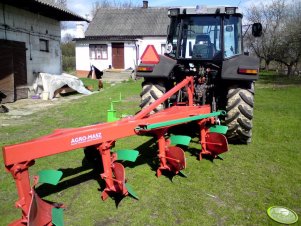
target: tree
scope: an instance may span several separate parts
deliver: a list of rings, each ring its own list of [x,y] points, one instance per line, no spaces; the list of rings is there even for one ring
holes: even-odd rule
[[[75,37],[71,34],[70,33],[66,33],[62,38],[61,42],[63,43],[67,43],[72,42]]]
[[[284,0],[274,0],[271,4],[255,6],[253,5],[248,11],[247,17],[250,22],[261,22],[263,26],[263,34],[261,38],[255,40],[249,33],[246,37],[246,42],[248,46],[260,59],[264,59],[266,64],[266,69],[269,69],[269,65],[271,61],[276,61],[287,67],[287,75],[292,75],[294,66],[296,68],[301,59],[301,4],[300,0],[291,1],[286,3]]]
[[[113,0],[114,1],[106,0],[99,0],[101,1],[94,2],[92,5],[91,13],[92,17],[94,17],[96,13],[99,8],[134,8],[139,7],[139,4],[135,4],[130,0],[125,1],[121,1]]]
[[[62,56],[62,61],[63,71],[74,71],[75,69],[75,43],[71,34],[67,34],[64,36],[64,40],[61,44]]]
[[[275,51],[279,46],[280,39],[281,39],[283,23],[285,15],[285,5],[284,0],[273,0],[271,4],[267,4],[265,5],[262,3],[256,6],[254,5],[248,10],[247,17],[248,20],[253,23],[260,22],[263,27],[263,34],[261,38],[257,39],[253,38],[250,34],[247,37],[247,43],[249,43],[249,46],[253,51],[260,59],[264,59],[265,63],[265,69],[267,70],[269,69],[269,65],[271,61],[275,60],[276,56],[275,57],[276,52]]]
[[[287,74],[292,76],[293,72],[293,66],[297,67],[298,62],[300,62],[301,58],[301,2],[294,2],[289,5],[286,9],[285,19],[281,28],[281,34],[277,50],[276,48],[275,60],[287,66]]]

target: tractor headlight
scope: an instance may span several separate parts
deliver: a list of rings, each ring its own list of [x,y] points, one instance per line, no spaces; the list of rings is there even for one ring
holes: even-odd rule
[[[225,10],[226,14],[235,14],[236,12],[236,8],[238,7],[225,7]]]

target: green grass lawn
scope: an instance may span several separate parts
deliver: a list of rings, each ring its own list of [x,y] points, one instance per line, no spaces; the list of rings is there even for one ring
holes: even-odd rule
[[[281,205],[291,208],[301,216],[301,92],[300,79],[284,80],[276,76],[264,75],[256,86],[253,138],[251,145],[230,145],[230,152],[223,154],[224,160],[206,160],[198,161],[194,154],[201,148],[194,137],[190,146],[186,149],[187,167],[185,172],[189,178],[177,176],[171,179],[165,176],[155,177],[156,152],[157,148],[154,141],[149,137],[131,137],[119,140],[116,144],[115,150],[126,148],[139,150],[141,154],[135,164],[126,164],[126,176],[139,197],[138,201],[130,197],[124,198],[116,208],[115,200],[109,199],[103,203],[100,198],[100,189],[102,185],[98,178],[85,163],[82,149],[36,160],[36,164],[30,168],[31,175],[35,175],[41,169],[61,169],[64,173],[64,177],[58,186],[43,185],[38,189],[45,199],[64,203],[67,207],[64,213],[65,225],[202,225],[278,225],[265,214],[268,207],[275,205]],[[110,104],[110,100],[117,100],[121,92],[123,101],[115,106],[119,114],[134,114],[138,111],[140,87],[141,81],[118,84],[114,86],[107,85],[101,92],[76,100],[70,103],[42,111],[37,114],[26,116],[26,122],[16,126],[1,127],[0,140],[0,146],[26,141],[49,133],[57,128],[78,127],[105,121],[107,110]],[[5,225],[21,216],[20,210],[14,207],[14,202],[18,199],[13,178],[6,172],[1,155],[2,166],[0,176],[0,225]]]

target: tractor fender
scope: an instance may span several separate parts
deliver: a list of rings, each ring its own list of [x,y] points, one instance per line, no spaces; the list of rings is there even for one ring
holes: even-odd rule
[[[157,64],[142,64],[142,63],[138,66],[146,66],[153,67],[153,71],[151,72],[145,72],[137,71],[136,74],[137,77],[150,78],[168,78],[170,75],[173,69],[177,63],[177,61],[168,57],[161,55],[159,55],[160,59],[159,63]]]
[[[227,80],[235,80],[252,81],[257,80],[259,76],[258,74],[259,70],[259,59],[255,57],[244,55],[240,55],[227,59],[225,59],[222,64],[222,69],[221,78]],[[239,68],[244,68],[253,70],[257,70],[257,74],[245,74],[239,73]]]

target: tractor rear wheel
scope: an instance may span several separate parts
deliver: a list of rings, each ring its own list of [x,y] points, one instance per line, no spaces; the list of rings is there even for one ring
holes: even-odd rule
[[[142,91],[140,95],[141,97],[141,103],[140,105],[141,109],[147,108],[150,105],[158,99],[163,96],[166,91],[166,89],[163,82],[160,81],[156,82],[145,80],[142,84]],[[164,104],[159,104],[151,113],[151,114],[162,110],[165,108]]]
[[[227,98],[227,104],[226,108],[227,114],[225,118],[225,123],[228,127],[227,137],[230,142],[237,143],[241,143],[246,144],[251,142],[252,134],[252,126],[253,128],[252,121],[253,117],[254,97],[254,82],[241,86],[233,86],[228,89]]]

